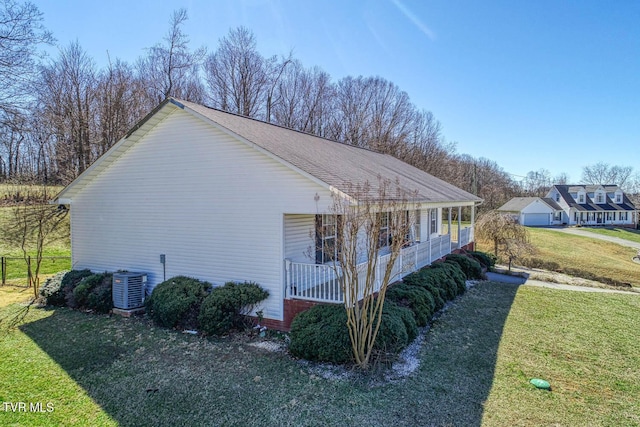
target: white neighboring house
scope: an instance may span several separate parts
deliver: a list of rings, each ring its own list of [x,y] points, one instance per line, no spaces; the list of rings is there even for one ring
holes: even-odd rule
[[[497,210],[512,214],[518,218],[521,224],[538,226],[549,225],[611,225],[627,227],[634,227],[638,222],[638,211],[625,193],[616,185],[553,185],[545,198],[535,197],[515,197]]]
[[[562,207],[551,198],[529,197],[517,197],[512,199],[499,208],[498,211],[512,215],[520,224],[527,226],[542,226],[557,225],[562,223],[563,213]]]
[[[638,213],[636,208],[625,193],[616,185],[554,185],[546,196],[552,198],[562,207],[564,222],[570,225],[612,225],[632,227],[638,223]]]
[[[100,271],[128,270],[147,273],[150,288],[173,276],[188,275],[220,285],[227,281],[255,281],[271,294],[262,307],[268,326],[286,329],[295,314],[311,301],[341,302],[341,294],[325,287],[336,278],[327,264],[331,257],[328,251],[332,218],[330,207],[333,193],[348,198],[350,185],[367,182],[375,184],[380,177],[398,183],[403,190],[417,193],[415,209],[409,213],[417,220],[409,246],[403,249],[404,260],[416,268],[426,265],[458,248],[473,247],[473,225],[463,228],[460,222],[448,227],[449,234],[441,235],[443,215],[451,223],[451,210],[470,207],[473,219],[474,207],[481,199],[390,156],[332,141],[297,131],[175,99],[166,99],[125,136],[57,196],[56,203],[70,206],[73,269]],[[325,232],[319,240],[317,230],[323,226]]]

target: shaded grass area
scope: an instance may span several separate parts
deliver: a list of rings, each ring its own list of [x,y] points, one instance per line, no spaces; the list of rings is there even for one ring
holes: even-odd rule
[[[640,243],[640,230],[632,229],[628,228],[594,227],[583,227],[580,229],[594,233],[612,237],[616,237],[638,243]]]
[[[640,276],[637,264],[632,261],[633,256],[637,253],[635,249],[593,238],[563,233],[552,229],[536,228],[528,228],[532,244],[537,248],[537,253],[528,259],[517,261],[516,264],[521,264],[529,267],[545,269],[614,285],[628,283],[636,287],[640,286]],[[490,252],[494,251],[491,244],[479,241],[478,246],[479,250]]]
[[[27,401],[53,402],[56,411],[43,414],[0,412],[0,425],[95,425],[99,426],[250,425],[341,426],[346,425],[399,426],[462,425],[466,426],[557,425],[621,425],[611,420],[624,420],[624,425],[640,425],[634,414],[640,414],[639,344],[636,339],[639,325],[637,296],[584,294],[485,282],[470,290],[435,321],[424,342],[419,370],[403,381],[383,382],[377,373],[345,379],[326,379],[317,375],[317,370],[280,352],[271,353],[251,346],[248,337],[209,339],[154,327],[144,318],[126,318],[91,315],[66,309],[51,310],[31,309],[20,327],[0,334],[0,396],[4,402]],[[549,379],[555,390],[551,393],[542,392],[527,383],[534,375]],[[16,313],[19,304],[0,309],[0,320]]]
[[[386,383],[376,374],[341,380],[321,378],[309,365],[294,360],[282,352],[270,353],[248,345],[248,338],[207,339],[151,326],[144,318],[126,318],[90,315],[65,309],[50,310],[32,309],[20,329],[10,330],[0,342],[0,356],[6,363],[0,364],[0,390],[11,390],[2,396],[4,401],[23,399],[51,401],[56,405],[55,420],[46,414],[0,413],[9,423],[53,425],[62,420],[64,425],[190,425],[293,425],[300,426],[367,425],[480,425],[483,403],[490,389],[501,329],[516,291],[516,287],[498,288],[488,286],[470,291],[433,325],[431,338],[422,354],[423,367],[405,381]],[[33,361],[40,369],[40,377],[50,379],[46,386],[31,381]],[[469,324],[468,315],[476,316],[474,324]]]
[[[601,294],[561,291],[523,286],[519,291],[508,318],[501,341],[493,387],[485,408],[483,425],[543,425],[640,426],[640,342],[637,337],[640,326],[640,297],[614,294]],[[533,390],[526,382],[531,378],[542,378],[551,382],[552,392]]]

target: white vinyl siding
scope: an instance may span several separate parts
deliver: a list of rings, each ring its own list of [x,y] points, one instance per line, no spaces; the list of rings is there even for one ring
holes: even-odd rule
[[[285,258],[289,259],[294,262],[311,263],[315,262],[315,215],[291,215],[285,214],[284,218],[285,230]]]
[[[264,305],[265,317],[282,320],[283,310],[284,213],[309,213],[331,204],[331,198],[327,190],[289,168],[181,110],[176,110],[135,144],[122,156],[75,195],[71,206],[73,267],[104,271],[129,270],[149,273],[149,283],[154,286],[163,280],[160,254],[166,254],[166,278],[187,274],[219,285],[231,280],[256,282],[269,291],[270,297]]]

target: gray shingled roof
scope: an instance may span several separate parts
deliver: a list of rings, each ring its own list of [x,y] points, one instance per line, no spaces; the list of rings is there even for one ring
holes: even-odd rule
[[[391,156],[356,147],[253,119],[225,112],[193,103],[169,98],[159,105],[131,129],[128,134],[63,190],[56,198],[59,202],[71,198],[111,164],[149,131],[176,109],[180,108],[211,123],[238,138],[252,144],[325,185],[358,199],[354,186],[366,183],[370,185],[368,197],[375,199],[378,194],[380,179],[391,182],[392,191],[397,181],[401,190],[415,195],[415,201],[425,203],[472,203],[483,201],[478,197]]]
[[[515,197],[510,200],[496,210],[508,212],[519,212],[537,200],[539,200],[546,204],[550,207],[555,210],[563,210],[554,200],[550,198],[530,197]]]
[[[606,194],[606,203],[600,204],[595,203],[589,196],[588,193],[592,193],[596,190],[601,187],[608,193],[615,192],[620,188],[616,185],[554,185],[562,197],[569,206],[574,208],[579,211],[631,211],[635,210],[635,206],[629,199],[624,192],[622,203],[617,204]],[[579,190],[583,190],[587,193],[585,201],[586,203],[581,204],[576,202],[570,194],[578,192]]]
[[[174,101],[199,114],[231,132],[261,147],[279,158],[327,184],[353,197],[353,185],[368,182],[371,187],[369,196],[376,198],[378,191],[379,177],[394,183],[397,179],[400,187],[406,191],[417,194],[417,201],[426,202],[457,202],[482,201],[478,197],[391,156],[333,141],[302,132],[210,108],[197,104],[180,100]]]

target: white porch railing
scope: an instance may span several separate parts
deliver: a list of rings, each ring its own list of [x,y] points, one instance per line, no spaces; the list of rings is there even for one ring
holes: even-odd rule
[[[285,259],[286,297],[314,301],[336,303],[342,303],[344,299],[340,284],[343,276],[343,272],[339,265],[327,264],[322,265],[293,262]],[[396,280],[421,268],[452,252],[451,235],[441,235],[425,242],[406,247],[402,249],[392,269],[391,280]],[[380,289],[382,279],[390,259],[390,253],[379,257],[375,272],[374,293]],[[363,290],[366,277],[367,262],[363,262],[357,266],[360,292],[359,298],[363,298]],[[471,231],[466,231],[467,239],[472,237]]]

